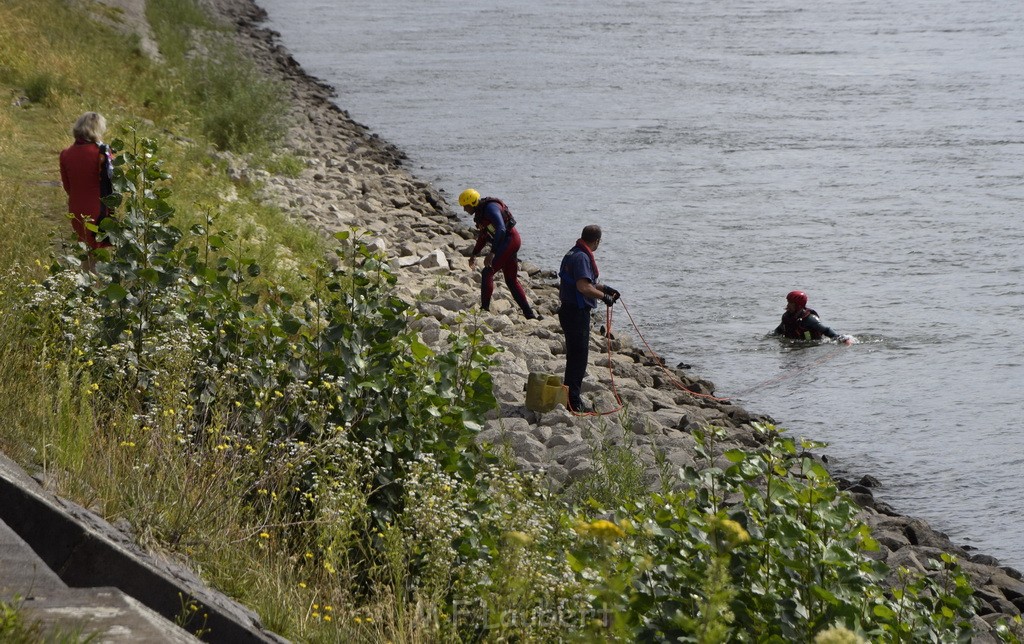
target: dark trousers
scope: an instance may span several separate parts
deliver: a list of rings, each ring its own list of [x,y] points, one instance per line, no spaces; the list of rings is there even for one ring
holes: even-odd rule
[[[582,410],[581,387],[587,370],[591,327],[591,308],[579,308],[562,304],[558,313],[560,325],[565,336],[566,354],[566,364],[563,382],[568,388],[568,400],[571,408],[577,411]]]

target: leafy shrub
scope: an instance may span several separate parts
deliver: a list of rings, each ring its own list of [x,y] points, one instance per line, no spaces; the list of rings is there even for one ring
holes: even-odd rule
[[[230,43],[211,40],[206,50],[192,59],[187,66],[193,98],[204,133],[217,148],[224,150],[247,151],[272,145],[284,136],[287,125],[286,89],[280,84],[268,78],[260,72],[252,62],[240,55]]]
[[[50,106],[54,105],[60,95],[66,92],[66,83],[61,79],[48,72],[40,72],[31,75],[24,81],[24,90],[27,98],[33,103],[39,103]]]
[[[255,490],[277,490],[279,523],[313,525],[311,534],[292,533],[290,538],[314,544],[322,512],[338,505],[329,499],[334,474],[347,471],[346,451],[329,449],[342,440],[369,446],[374,477],[369,505],[374,522],[384,526],[402,509],[404,468],[425,452],[439,453],[444,470],[470,476],[480,458],[472,439],[483,413],[494,406],[487,355],[495,350],[483,345],[480,332],[453,336],[447,349],[436,351],[421,343],[408,324],[413,312],[390,291],[395,280],[382,260],[348,234],[339,234],[339,268],[315,267],[308,278],[309,294],[294,294],[261,280],[262,270],[228,232],[212,230],[213,220],[184,232],[173,226],[166,179],[154,140],[141,139],[127,148],[117,139],[115,217],[104,220],[101,231],[113,246],[95,251],[95,274],[82,272],[80,257],[71,256],[54,263],[51,277],[36,295],[32,316],[37,327],[63,343],[56,354],[70,360],[83,382],[104,383],[96,397],[110,396],[110,405],[131,412],[122,442],[176,445],[195,458],[221,463],[225,452],[240,452],[232,465],[235,479],[244,476],[248,482],[232,486],[250,498],[257,516],[271,511]],[[165,531],[180,540],[181,526]]]
[[[266,170],[272,173],[288,177],[298,177],[307,165],[299,158],[291,154],[278,154],[266,159],[265,164]]]
[[[884,563],[872,560],[866,553],[878,548],[867,527],[855,519],[859,508],[832,483],[826,471],[803,450],[821,445],[812,443],[797,444],[776,434],[773,427],[762,427],[771,440],[766,448],[753,454],[731,449],[723,455],[731,465],[723,470],[714,460],[717,435],[713,429],[700,437],[697,454],[705,460],[703,468],[688,467],[683,470],[685,489],[657,495],[622,509],[623,540],[615,553],[584,551],[575,555],[581,575],[596,562],[605,572],[596,597],[613,618],[607,623],[620,633],[642,640],[749,641],[809,641],[822,631],[839,624],[859,636],[887,641],[955,641],[971,632],[969,620],[973,612],[972,590],[951,556],[944,555],[931,576],[907,575],[906,585],[886,591],[882,584],[888,571]]]
[[[603,437],[595,437],[592,454],[593,470],[573,483],[565,493],[566,500],[572,506],[588,504],[595,504],[601,507],[614,507],[619,504],[633,501],[647,497],[649,491],[646,479],[644,464],[631,443],[618,445]]]

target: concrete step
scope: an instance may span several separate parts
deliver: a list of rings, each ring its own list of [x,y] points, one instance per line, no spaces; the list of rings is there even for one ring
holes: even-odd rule
[[[253,611],[204,584],[193,571],[175,562],[156,557],[140,549],[131,538],[85,508],[47,492],[19,466],[0,454],[0,599],[19,601],[27,614],[53,628],[64,625],[89,629],[82,634],[102,632],[100,642],[164,642],[195,641],[191,634],[175,625],[186,603],[197,606],[198,618],[187,629],[204,628],[202,639],[208,642],[275,644],[287,641],[264,628]]]

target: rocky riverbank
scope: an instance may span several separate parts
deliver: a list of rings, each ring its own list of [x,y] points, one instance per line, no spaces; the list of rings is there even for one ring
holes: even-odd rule
[[[479,273],[469,270],[466,260],[474,236],[467,219],[452,209],[441,193],[403,168],[404,155],[335,105],[333,89],[308,76],[278,41],[278,34],[263,27],[264,12],[250,0],[204,0],[213,12],[236,26],[240,45],[289,88],[295,122],[285,145],[308,165],[298,178],[283,178],[247,168],[242,159],[232,159],[231,177],[237,182],[259,184],[267,202],[327,233],[353,228],[366,231],[373,245],[388,256],[397,273],[402,296],[415,304],[424,315],[420,330],[427,343],[444,339],[445,326],[475,309],[479,299]],[[556,485],[568,484],[593,470],[593,448],[601,441],[628,446],[639,455],[653,481],[668,463],[673,468],[694,463],[694,429],[709,423],[723,428],[728,438],[723,447],[755,448],[759,444],[752,424],[772,419],[753,415],[744,409],[713,397],[713,383],[663,366],[622,338],[607,341],[595,334],[584,395],[599,410],[615,410],[623,402],[627,411],[592,417],[576,417],[561,408],[541,415],[525,408],[525,387],[529,372],[562,373],[565,351],[554,310],[557,305],[556,278],[550,267],[535,267],[526,261],[520,278],[544,320],[524,320],[502,284],[497,286],[491,312],[475,315],[490,329],[489,340],[505,349],[494,372],[495,394],[501,404],[480,436],[481,440],[509,445],[523,470],[544,470]],[[878,483],[866,475],[855,482],[842,481],[863,509],[863,515],[882,547],[876,555],[893,567],[925,571],[927,560],[945,552],[957,555],[976,590],[983,619],[976,625],[983,634],[998,619],[1020,614],[1024,606],[1024,583],[1020,572],[957,545],[919,519],[904,516],[873,498],[871,488]],[[579,231],[566,231],[567,249]],[[529,258],[529,238],[523,254]]]

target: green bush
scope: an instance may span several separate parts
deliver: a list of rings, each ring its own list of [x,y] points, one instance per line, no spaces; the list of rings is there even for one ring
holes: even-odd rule
[[[603,438],[595,438],[592,455],[594,466],[593,470],[573,483],[565,493],[566,500],[572,506],[595,504],[601,507],[614,507],[619,504],[635,501],[648,495],[648,488],[643,463],[631,444],[617,445]]]
[[[62,391],[75,392],[84,385],[110,406],[96,413],[130,413],[117,421],[125,445],[179,445],[195,458],[222,462],[224,452],[241,450],[232,467],[237,489],[252,495],[259,489],[276,490],[283,507],[270,509],[258,495],[250,500],[258,516],[274,511],[282,525],[300,520],[316,531],[322,502],[331,505],[332,473],[346,471],[345,452],[326,448],[339,440],[370,446],[373,454],[371,508],[376,524],[392,522],[402,506],[404,469],[423,453],[439,453],[445,470],[469,477],[482,457],[472,440],[483,413],[494,406],[487,356],[495,350],[483,344],[481,332],[453,336],[449,348],[438,352],[421,343],[409,326],[412,310],[390,292],[395,280],[382,260],[346,232],[338,235],[338,268],[314,267],[308,277],[308,295],[294,294],[263,280],[261,269],[229,232],[213,230],[213,220],[183,232],[173,225],[166,179],[154,140],[141,139],[126,149],[120,139],[111,144],[117,150],[114,205],[118,216],[105,219],[97,233],[112,242],[111,247],[59,259],[34,298],[30,320],[50,347],[55,374],[78,374]],[[174,525],[163,530],[163,538],[183,539],[188,526]],[[320,540],[314,533],[289,537],[314,544]],[[95,273],[82,270],[95,263]]]
[[[699,437],[698,453],[703,459],[703,468],[686,467],[683,491],[653,495],[642,503],[629,504],[620,511],[622,535],[614,552],[586,550],[575,555],[581,575],[596,563],[603,572],[594,608],[608,612],[607,625],[620,634],[645,641],[810,641],[820,632],[838,625],[859,636],[882,641],[957,641],[971,634],[972,590],[951,556],[945,554],[929,576],[906,575],[907,582],[900,588],[884,589],[887,566],[866,556],[877,547],[866,526],[856,520],[857,506],[833,484],[825,470],[804,451],[820,444],[800,444],[779,436],[772,427],[762,427],[770,443],[756,454],[731,449],[722,455],[732,464],[724,469],[715,465],[717,434],[713,429]]]
[[[300,158],[288,153],[274,155],[267,158],[264,163],[266,170],[272,173],[294,178],[299,176],[306,167],[306,164]]]
[[[39,103],[50,106],[55,104],[59,96],[67,91],[67,84],[61,79],[48,72],[39,72],[28,77],[24,83],[24,90],[27,98],[34,103]]]
[[[187,65],[193,102],[204,133],[217,148],[224,150],[246,151],[271,146],[282,138],[286,131],[287,106],[285,102],[286,90],[281,84],[268,78],[256,69],[255,64],[240,55],[230,43],[211,40],[202,55],[194,57]]]

